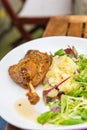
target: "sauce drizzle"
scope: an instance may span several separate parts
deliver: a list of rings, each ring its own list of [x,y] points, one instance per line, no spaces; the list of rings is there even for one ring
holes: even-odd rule
[[[23,117],[28,119],[32,121],[36,121],[38,116],[41,114],[36,110],[35,111],[34,105],[31,105],[27,99],[21,99],[19,100],[15,103],[15,107],[18,114],[19,114]]]

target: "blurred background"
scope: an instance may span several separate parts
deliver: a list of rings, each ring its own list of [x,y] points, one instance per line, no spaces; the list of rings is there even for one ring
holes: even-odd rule
[[[21,35],[19,31],[17,29],[13,24],[9,16],[0,0],[0,60],[11,50],[21,44],[25,43],[26,41],[22,39]],[[71,14],[77,15],[80,14],[87,14],[87,0],[72,0],[72,3]],[[28,31],[31,31],[31,35],[32,35],[34,39],[42,37],[44,30],[45,29],[40,28],[36,30],[33,32],[30,30],[36,25],[27,25],[26,28]],[[13,5],[13,7],[15,11],[15,12],[19,13],[23,6],[23,2],[20,1],[22,0],[10,0],[12,5]],[[6,122],[2,119],[0,117],[0,130],[4,130],[5,128]]]
[[[11,21],[11,20],[2,3],[1,4],[1,0],[0,1],[0,59],[4,58],[2,57],[4,56],[12,49],[17,46],[25,42],[25,41],[20,38],[22,38],[20,33],[17,29],[13,24]],[[72,0],[72,3],[71,14],[77,15],[78,14],[87,14],[87,0]],[[20,0],[10,0],[12,5],[13,5],[13,9],[14,7],[15,12],[19,13],[22,8],[23,4],[24,3]],[[31,36],[32,35],[34,39],[41,37],[42,37],[43,33],[44,30],[41,28],[39,28],[39,29],[33,32],[31,32]],[[30,30],[33,28],[33,25],[28,25],[26,26],[27,30],[31,31]]]
[[[21,37],[21,35],[19,31],[17,29],[13,24],[11,21],[11,20],[8,14],[3,6],[3,5],[0,0],[0,58],[1,60],[3,56],[12,49],[17,46],[25,42]],[[12,5],[13,5],[13,7],[15,11],[16,12],[18,13],[21,9],[23,5],[23,1],[22,3],[21,0],[10,0]],[[32,35],[34,39],[37,38],[41,37],[43,33],[43,29],[41,28],[39,28],[39,29],[33,32],[33,34],[31,31],[31,35]],[[34,29],[34,25],[26,25],[26,29],[30,31],[33,27]]]

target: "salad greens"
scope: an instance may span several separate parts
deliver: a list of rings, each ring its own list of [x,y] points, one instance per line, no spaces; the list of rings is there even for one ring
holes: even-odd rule
[[[39,116],[37,120],[40,124],[49,123],[59,125],[57,124],[64,125],[72,125],[82,123],[87,121],[87,100],[81,97],[80,98],[76,97],[74,97],[66,95],[62,95],[61,98],[61,99],[58,103],[58,101],[53,102],[55,103],[50,103],[48,104],[50,108],[50,111],[44,113]],[[53,108],[54,106],[55,108],[58,107],[57,111],[53,111],[52,107]]]
[[[76,81],[81,82],[82,82],[84,83],[82,84],[87,83],[87,57],[83,55],[80,55],[78,59],[77,63],[79,74],[76,78]]]
[[[54,53],[55,57],[57,55],[61,56],[65,54],[65,51],[62,49],[59,50]]]
[[[64,93],[62,91],[62,95],[61,93],[60,98],[56,98],[56,99],[52,101],[47,103],[47,104],[49,107],[49,111],[43,113],[37,118],[37,122],[41,124],[50,123],[50,124],[61,125],[73,125],[82,123],[87,122],[87,56],[82,54],[80,54],[80,56],[75,48],[76,47],[72,47],[72,49],[69,45],[68,48],[59,50],[54,53],[54,56],[58,55],[59,56],[66,55],[70,57],[76,64],[77,66],[77,70],[72,76],[73,80],[78,83],[78,87],[68,92]],[[48,89],[47,92],[49,91]],[[69,78],[71,78],[70,76]]]

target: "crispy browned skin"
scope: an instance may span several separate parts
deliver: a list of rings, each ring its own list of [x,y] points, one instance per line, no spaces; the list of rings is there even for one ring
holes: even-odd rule
[[[8,72],[9,70],[9,74],[12,79],[17,83],[18,83],[23,87],[27,89],[28,89],[29,85],[28,85],[30,81],[35,88],[44,78],[48,70],[50,65],[51,65],[51,56],[46,53],[41,52],[37,50],[29,50],[25,56],[23,56],[25,57],[18,62],[20,63],[10,66]]]

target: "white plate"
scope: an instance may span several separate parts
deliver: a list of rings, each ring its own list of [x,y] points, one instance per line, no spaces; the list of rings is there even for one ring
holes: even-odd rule
[[[78,38],[72,37],[58,36],[60,37],[50,37],[42,38],[34,40],[33,40],[22,45],[14,49],[7,54],[0,62],[0,113],[1,117],[10,123],[14,125],[23,129],[31,129],[35,130],[36,129],[40,130],[51,129],[51,130],[54,129],[58,130],[61,129],[76,129],[87,128],[87,122],[86,124],[82,124],[70,126],[59,126],[44,124],[46,125],[41,125],[34,121],[32,121],[23,117],[16,112],[14,105],[16,101],[22,98],[25,98],[25,95],[26,91],[17,84],[12,81],[8,74],[8,70],[9,66],[14,65],[12,64],[18,63],[18,62],[25,54],[28,50],[32,49],[36,49],[41,51],[50,53],[50,52],[54,53],[56,51],[61,48],[66,48],[69,44],[70,46],[74,45],[78,51],[80,53],[87,54],[87,39]],[[43,103],[42,99],[41,97],[41,101],[35,106],[36,107],[34,108],[39,110],[37,111],[44,112],[46,109]],[[39,87],[38,87],[37,91],[40,92]]]

